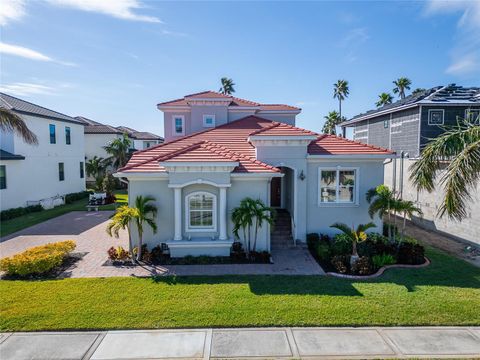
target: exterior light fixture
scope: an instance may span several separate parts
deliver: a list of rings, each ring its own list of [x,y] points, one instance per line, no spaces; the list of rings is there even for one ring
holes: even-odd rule
[[[302,169],[299,175],[299,179],[302,181],[306,180],[305,179],[305,176],[303,171]]]

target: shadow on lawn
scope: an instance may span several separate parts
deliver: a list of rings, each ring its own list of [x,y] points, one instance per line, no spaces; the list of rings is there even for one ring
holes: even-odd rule
[[[319,295],[342,296],[363,296],[362,292],[358,289],[358,285],[367,284],[391,284],[405,287],[408,292],[415,292],[419,287],[426,286],[453,287],[462,288],[480,289],[480,270],[467,262],[457,259],[436,250],[429,249],[427,255],[431,261],[431,265],[425,268],[399,269],[390,269],[377,279],[363,280],[356,280],[342,279],[325,276],[278,276],[267,275],[249,276],[196,276],[152,277],[152,281],[171,285],[182,284],[195,285],[242,284],[248,284],[252,292],[257,295]]]

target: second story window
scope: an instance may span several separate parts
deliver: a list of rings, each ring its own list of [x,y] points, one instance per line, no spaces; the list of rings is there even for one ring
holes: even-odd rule
[[[84,178],[84,162],[80,162],[80,178]]]
[[[467,109],[465,112],[465,120],[473,124],[480,125],[480,109]]]
[[[71,131],[70,127],[65,127],[65,140],[67,145],[70,145],[71,143]]]
[[[4,165],[0,165],[0,189],[6,189],[7,185],[6,180],[6,166]]]
[[[56,129],[54,124],[50,124],[49,127],[50,140],[50,144],[56,144]]]
[[[429,110],[428,111],[428,125],[443,125],[444,123],[444,110],[442,109],[431,109]]]
[[[203,115],[203,127],[215,127],[215,115]]]
[[[388,128],[389,126],[389,120],[387,119],[388,120],[384,120],[384,128]]]
[[[185,128],[184,120],[185,120],[184,116],[174,116],[173,119],[173,133],[175,136],[184,135],[185,133],[185,131],[184,126]]]
[[[64,164],[65,163],[61,162],[59,164],[58,162],[59,179],[59,181],[64,181],[65,177],[64,170]]]

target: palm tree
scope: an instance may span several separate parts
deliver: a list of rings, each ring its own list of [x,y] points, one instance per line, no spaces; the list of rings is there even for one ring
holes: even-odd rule
[[[379,99],[376,103],[376,106],[379,107],[392,103],[393,97],[391,94],[383,92],[379,95]]]
[[[248,255],[252,251],[256,251],[256,246],[258,235],[258,230],[262,227],[265,222],[273,226],[274,220],[274,209],[267,206],[259,199],[255,200],[248,197],[241,200],[240,206],[234,209],[232,213],[232,221],[234,224],[233,234],[238,238],[240,229],[242,229],[245,246]],[[252,226],[254,231],[254,236],[253,245],[251,248],[251,236]]]
[[[95,180],[96,188],[97,190],[101,188],[102,184],[103,178],[105,174],[106,167],[108,166],[108,161],[105,159],[101,157],[94,156],[93,158],[88,160],[85,165],[87,174],[88,176],[92,176]]]
[[[422,92],[426,91],[426,89],[422,88],[417,88],[412,91],[412,95],[417,95],[421,93]]]
[[[401,235],[401,239],[402,243],[404,241],[404,237],[406,226],[406,220],[407,216],[410,218],[416,213],[420,215],[424,214],[423,213],[421,209],[416,206],[415,205],[412,201],[400,200],[397,201],[397,205],[396,207],[399,212],[403,214],[403,221]]]
[[[336,135],[336,126],[341,123],[343,119],[339,116],[341,115],[336,111],[330,111],[324,118],[326,119],[325,123],[323,127],[322,132],[326,134]]]
[[[372,219],[377,212],[381,220],[386,214],[388,217],[388,235],[389,241],[392,241],[391,225],[391,211],[395,209],[396,203],[396,198],[394,192],[384,185],[380,185],[375,188],[368,190],[366,194],[366,200],[370,205],[368,211],[369,214]]]
[[[333,85],[334,87],[334,93],[333,97],[339,100],[339,116],[341,119],[342,115],[342,110],[341,106],[342,102],[349,94],[349,88],[348,81],[346,80],[339,80]]]
[[[420,159],[410,166],[410,179],[419,190],[426,190],[431,193],[435,188],[435,179],[440,175],[439,183],[444,189],[445,194],[437,213],[442,217],[446,214],[449,218],[460,221],[467,216],[467,202],[472,200],[471,194],[480,180],[480,126],[464,121],[459,121],[455,127],[444,127],[445,132],[428,143],[422,151]]]
[[[234,85],[235,87],[235,84],[231,78],[223,77],[221,79],[221,85],[222,85],[218,92],[220,92],[225,95],[230,95],[235,92]]]
[[[396,85],[393,91],[396,95],[398,93],[400,98],[403,99],[405,98],[405,90],[410,90],[411,80],[405,77],[402,77],[392,82]]]
[[[130,252],[133,253],[133,248],[131,238],[131,224],[134,223],[137,229],[139,239],[136,257],[137,261],[141,260],[142,256],[144,225],[145,224],[151,227],[153,233],[157,233],[157,225],[154,219],[157,213],[157,209],[155,205],[149,203],[156,200],[152,197],[148,196],[137,196],[135,200],[135,207],[130,207],[126,205],[119,208],[108,225],[106,230],[109,235],[113,235],[118,238],[119,234],[119,230],[124,229],[128,230]]]
[[[352,225],[352,229],[347,225],[343,223],[335,223],[329,227],[335,228],[343,232],[352,241],[352,245],[351,266],[357,261],[359,257],[357,249],[357,243],[365,241],[367,237],[366,231],[377,226],[372,222],[365,224],[359,224],[356,229]]]
[[[112,162],[114,167],[117,169],[125,166],[128,161],[130,145],[131,145],[131,141],[128,137],[128,134],[124,133],[122,138],[118,138],[114,139],[111,143],[103,147],[107,153],[111,155],[110,159]]]
[[[11,132],[16,134],[22,138],[27,144],[38,145],[38,140],[36,136],[27,126],[21,117],[15,113],[8,109],[0,107],[0,130],[7,132]]]

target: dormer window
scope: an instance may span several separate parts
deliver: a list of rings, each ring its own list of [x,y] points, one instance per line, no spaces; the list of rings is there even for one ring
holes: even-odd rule
[[[203,115],[203,127],[215,127],[215,115]]]
[[[173,116],[173,132],[174,136],[181,136],[185,134],[185,117],[182,115],[177,115]]]

